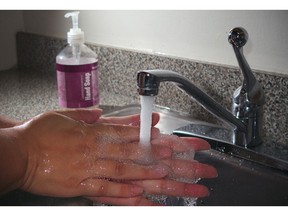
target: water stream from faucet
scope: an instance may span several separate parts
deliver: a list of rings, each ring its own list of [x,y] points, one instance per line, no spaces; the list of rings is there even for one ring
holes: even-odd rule
[[[140,145],[145,148],[149,152],[150,148],[151,132],[152,119],[152,115],[154,104],[154,96],[144,96],[140,95],[141,110],[140,119]],[[156,195],[146,194],[146,197],[151,200],[157,203],[170,206],[180,205],[187,206],[192,206],[196,205],[197,198],[189,197],[175,197],[164,195]],[[188,181],[185,179],[186,182],[193,183],[195,183],[199,180],[190,180]],[[147,161],[142,159],[144,162],[150,161],[150,157],[148,152],[148,155],[144,155],[149,159]],[[193,152],[193,156],[190,155],[192,160],[194,156],[194,150]],[[183,179],[179,179],[177,180],[184,181],[184,179]],[[182,159],[186,159],[184,156]]]
[[[152,96],[140,96],[141,107],[140,126],[140,145],[142,145],[144,147],[150,147],[151,132],[152,116],[152,112],[154,104],[154,97]]]

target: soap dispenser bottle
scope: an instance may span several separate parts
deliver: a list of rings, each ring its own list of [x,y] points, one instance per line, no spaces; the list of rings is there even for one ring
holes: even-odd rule
[[[73,26],[67,34],[67,39],[68,43],[62,51],[57,55],[56,60],[56,69],[57,77],[58,93],[59,105],[62,107],[71,108],[75,108],[95,106],[99,105],[100,99],[98,77],[98,63],[97,54],[84,44],[84,33],[78,26],[78,16],[79,12],[78,11],[65,14],[65,18],[72,17]]]

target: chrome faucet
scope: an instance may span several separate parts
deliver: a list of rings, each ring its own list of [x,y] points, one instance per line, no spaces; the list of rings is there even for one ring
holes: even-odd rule
[[[234,126],[232,139],[234,144],[246,147],[250,147],[258,145],[262,143],[263,113],[263,106],[265,102],[264,96],[264,92],[262,87],[253,74],[243,54],[242,48],[246,43],[248,39],[248,35],[245,29],[241,28],[234,28],[229,32],[228,39],[234,50],[239,66],[244,78],[243,83],[234,93],[232,103],[232,112],[229,111],[180,74],[169,70],[142,70],[137,73],[137,79],[138,93],[141,95],[150,96],[154,96],[158,94],[160,82],[172,82],[176,84],[176,86],[188,93],[192,98],[207,110],[224,121]]]

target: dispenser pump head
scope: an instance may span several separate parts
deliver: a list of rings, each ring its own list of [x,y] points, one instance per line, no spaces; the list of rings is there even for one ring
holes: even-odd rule
[[[78,11],[74,11],[76,12],[72,12],[66,13],[64,17],[67,18],[72,17],[72,19],[73,29],[72,27],[68,33],[67,31],[67,40],[69,44],[75,44],[84,43],[84,32],[79,28],[78,27],[78,16],[80,12]]]

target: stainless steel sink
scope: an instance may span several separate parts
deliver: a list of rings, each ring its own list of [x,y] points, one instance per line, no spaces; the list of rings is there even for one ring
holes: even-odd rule
[[[201,162],[213,165],[218,170],[218,178],[214,179],[203,179],[198,182],[205,185],[210,189],[210,197],[197,200],[197,205],[228,206],[264,206],[268,205],[277,206],[288,205],[288,165],[287,161],[279,159],[257,152],[253,150],[233,145],[229,141],[230,134],[228,129],[219,127],[219,126],[196,120],[185,114],[182,114],[163,107],[155,106],[154,110],[160,113],[160,122],[156,125],[162,133],[171,134],[175,134],[181,136],[194,136],[206,139],[210,144],[212,148],[208,151],[196,152],[195,159]],[[119,116],[140,113],[140,105],[131,105],[106,114],[106,116]],[[170,205],[181,205],[184,200],[179,199],[170,199]]]
[[[201,162],[213,165],[218,170],[218,178],[212,179],[202,179],[199,183],[206,185],[210,190],[210,195],[209,197],[197,200],[197,205],[228,206],[288,206],[288,173],[283,171],[265,166],[243,159],[228,155],[212,149],[207,152],[203,152],[196,154],[195,159]]]
[[[205,185],[210,189],[210,196],[206,198],[197,199],[196,205],[219,206],[284,206],[288,205],[288,165],[287,160],[283,160],[271,157],[251,150],[229,144],[229,139],[225,138],[228,132],[224,129],[219,131],[219,126],[205,123],[192,119],[190,116],[173,111],[167,108],[155,106],[155,111],[160,113],[160,122],[156,125],[162,133],[171,134],[173,133],[180,136],[195,136],[207,139],[213,148],[207,151],[197,152],[194,158],[201,162],[213,165],[218,170],[218,177],[213,179],[202,179],[198,182]],[[17,190],[9,193],[4,196],[0,197],[0,205],[83,205],[93,205],[97,204],[81,197],[69,198],[59,198],[38,196]],[[104,116],[120,116],[140,113],[140,105],[130,105],[132,106],[120,107],[103,106]],[[184,198],[174,198],[168,197],[167,202],[170,205],[184,205]],[[209,139],[209,133],[202,128],[207,127],[214,133],[214,139]]]

